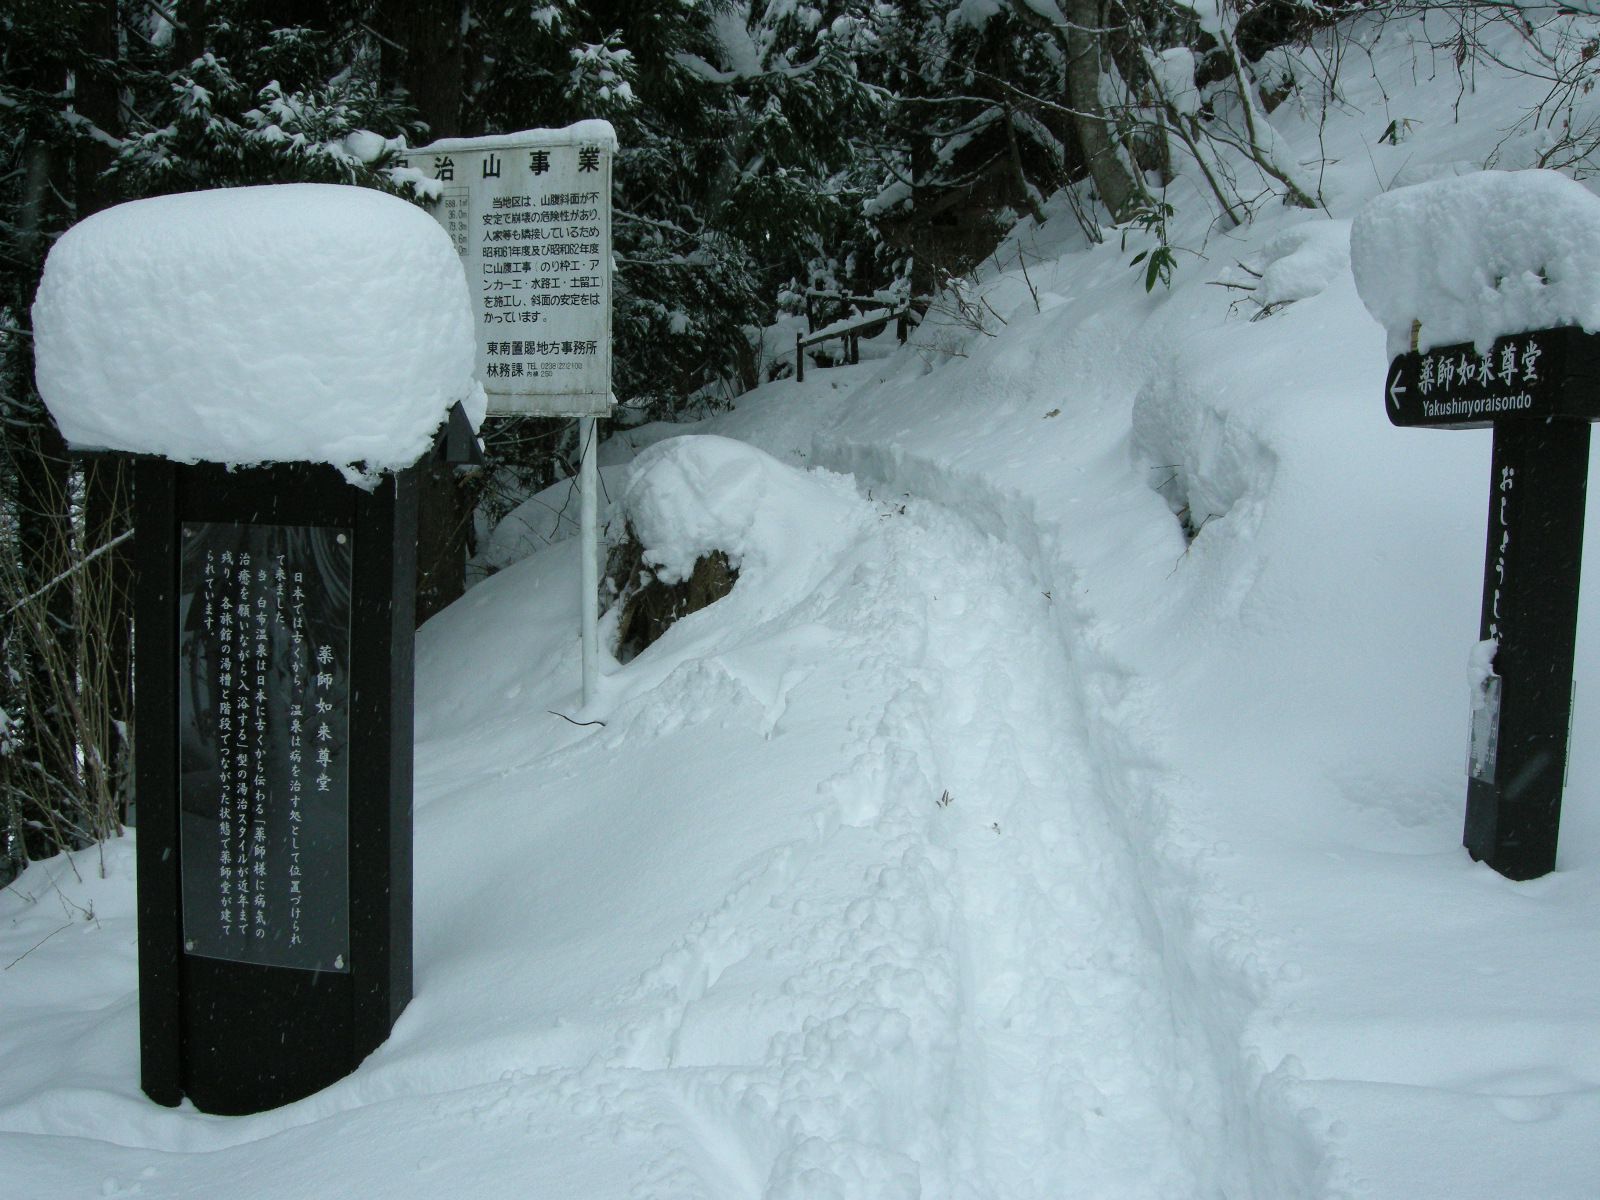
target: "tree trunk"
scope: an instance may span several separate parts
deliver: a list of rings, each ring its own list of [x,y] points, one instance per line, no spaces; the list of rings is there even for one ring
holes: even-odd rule
[[[465,0],[389,0],[376,14],[375,25],[382,42],[382,77],[385,85],[404,87],[430,131],[432,139],[460,136],[463,101]]]
[[[416,621],[418,626],[461,596],[465,589],[465,570],[475,505],[475,494],[466,477],[458,477],[456,466],[446,463],[429,463],[419,474]]]
[[[131,558],[121,546],[85,564],[75,585],[83,589],[88,602],[79,607],[98,618],[95,628],[83,629],[84,678],[105,690],[105,704],[84,707],[96,715],[96,727],[84,732],[93,745],[84,749],[97,755],[109,787],[118,795],[117,821],[126,823],[133,776],[131,768],[133,613],[134,578]],[[85,553],[92,553],[131,530],[131,467],[120,455],[93,459],[85,465]]]
[[[920,315],[925,313],[939,282],[935,268],[935,243],[929,212],[932,196],[930,187],[936,168],[935,148],[926,105],[929,89],[921,43],[923,28],[928,16],[924,0],[899,0],[899,19],[905,32],[900,67],[904,74],[902,101],[908,132],[911,186],[911,218],[907,225],[907,240],[911,255],[911,302]]]
[[[108,690],[103,707],[96,706],[99,728],[85,731],[101,761],[110,780],[131,784],[131,712],[133,579],[131,559],[122,549],[110,550],[86,566],[83,577],[74,583],[98,601],[81,609],[104,614],[104,628],[83,631],[86,677]],[[118,57],[116,0],[105,0],[85,11],[80,28],[84,50],[97,65],[76,73],[74,102],[78,112],[108,135],[121,135],[118,89],[109,65]],[[92,552],[116,539],[131,527],[130,474],[121,458],[98,458],[85,464],[85,552]],[[102,140],[82,138],[76,147],[75,196],[79,221],[113,204],[115,197],[104,176],[112,158],[112,148]],[[127,789],[122,786],[118,817],[127,819]]]
[[[178,21],[172,45],[176,61],[180,66],[186,66],[202,55],[205,45],[207,0],[180,0],[177,9]]]
[[[27,790],[30,803],[58,813],[76,808],[78,764],[59,731],[72,718],[49,698],[59,698],[70,681],[58,678],[59,664],[75,661],[77,642],[70,586],[56,583],[71,565],[71,529],[68,502],[71,467],[61,437],[46,414],[40,421],[12,433],[11,452],[16,470],[17,529],[20,589],[23,597],[43,592],[43,630],[7,629],[7,636],[20,635],[10,652],[23,660],[22,669],[39,676],[24,686],[35,703],[25,714],[25,745],[16,751],[34,769]],[[58,848],[48,840],[36,840],[43,830],[35,828],[25,845],[29,857],[46,856]],[[46,655],[40,645],[48,638],[56,652]],[[52,736],[46,736],[41,727],[49,723]]]
[[[391,0],[380,7],[373,22],[381,42],[381,75],[384,86],[404,88],[434,139],[461,136],[465,78],[464,37],[467,13],[466,0]],[[474,499],[470,488],[449,464],[429,464],[419,473],[416,618],[418,626],[465,592],[465,564],[472,527]]]
[[[44,723],[66,721],[66,713],[54,711],[40,698],[61,695],[51,662],[73,661],[76,645],[70,587],[52,585],[71,563],[70,466],[61,436],[33,389],[34,364],[31,337],[10,339],[13,354],[6,373],[13,390],[7,415],[6,451],[14,472],[18,579],[20,596],[43,592],[45,628],[21,636],[15,623],[2,631],[9,642],[10,666],[27,674],[19,689],[35,701],[25,715],[24,743],[13,751],[29,769],[23,803],[46,808],[31,814],[34,818],[75,806],[77,765],[75,756],[65,750],[70,740],[45,734]],[[23,190],[15,243],[17,256],[32,266],[34,279],[47,251],[50,230],[63,222],[57,199],[71,192],[62,179],[64,162],[47,144],[35,143],[25,152]],[[23,73],[34,86],[59,86],[67,74],[60,61],[38,61],[25,65]],[[24,847],[29,856],[55,852],[36,827],[31,826]],[[28,296],[18,296],[14,319],[26,326]],[[62,654],[49,656],[39,652],[39,638],[51,639]]]
[[[1065,85],[1074,130],[1099,197],[1116,224],[1130,219],[1150,198],[1131,159],[1115,135],[1115,115],[1107,112],[1101,97],[1101,85],[1111,56],[1102,43],[1105,18],[1098,0],[1062,0],[1065,25],[1047,19],[1027,0],[1013,0],[1013,11],[1027,24],[1049,31],[1061,46],[1065,59]]]
[[[1070,26],[1063,32],[1066,57],[1066,82],[1069,102],[1074,111],[1074,124],[1099,196],[1116,224],[1128,220],[1149,197],[1130,159],[1114,135],[1114,117],[1104,111],[1100,87],[1104,76],[1102,37],[1098,32],[1103,19],[1097,0],[1065,0],[1065,12]]]
[[[74,74],[74,108],[98,129],[112,136],[120,134],[118,87],[112,67],[118,56],[117,31],[117,8],[115,0],[102,0],[83,11],[80,23],[81,46],[90,62]],[[102,176],[112,159],[112,148],[99,138],[89,137],[78,140],[75,150],[74,178],[77,218],[81,220],[113,203],[113,197]]]

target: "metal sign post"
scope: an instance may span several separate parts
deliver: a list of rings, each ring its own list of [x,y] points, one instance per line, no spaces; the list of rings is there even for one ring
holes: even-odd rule
[[[611,168],[617,140],[610,124],[592,119],[565,128],[439,141],[406,153],[405,164],[443,187],[434,215],[451,235],[466,272],[478,330],[477,374],[489,398],[489,414],[576,417],[580,420],[582,689],[585,706],[594,698],[598,676],[598,607],[596,418],[610,416],[615,402],[611,389]]]
[[[1600,337],[1574,328],[1556,328],[1501,338],[1485,356],[1466,344],[1401,355],[1392,362],[1386,384],[1386,408],[1392,424],[1404,427],[1473,428],[1492,426],[1494,441],[1479,640],[1493,650],[1492,672],[1484,675],[1474,702],[1464,843],[1472,857],[1517,881],[1545,875],[1555,864],[1568,744],[1591,421],[1600,420]]]

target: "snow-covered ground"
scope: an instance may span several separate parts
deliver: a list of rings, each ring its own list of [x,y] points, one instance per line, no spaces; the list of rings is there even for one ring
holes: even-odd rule
[[[1532,883],[1508,883],[1460,849],[1469,694],[1488,496],[1488,433],[1392,429],[1382,411],[1386,337],[1357,299],[1349,267],[1349,218],[1380,189],[1483,162],[1530,166],[1540,146],[1501,139],[1537,83],[1483,73],[1465,96],[1391,24],[1370,54],[1350,57],[1332,117],[1286,105],[1273,118],[1302,159],[1323,158],[1324,213],[1269,209],[1247,230],[1211,231],[1180,195],[1175,286],[1147,296],[1117,243],[1085,250],[1068,215],[1019,231],[970,289],[985,328],[936,317],[906,347],[864,346],[864,363],[765,386],[702,427],[634,430],[606,448],[612,521],[629,512],[663,562],[716,543],[741,557],[739,585],[627,665],[607,662],[598,701],[579,711],[575,546],[543,498],[524,510],[538,538],[498,537],[503,569],[423,629],[418,654],[416,997],[384,1045],[351,1078],[284,1110],[238,1119],[155,1107],[138,1092],[132,841],[34,867],[0,898],[0,1159],[6,1195],[623,1197],[775,1200],[1593,1196],[1600,1171],[1600,970],[1592,951],[1600,913],[1600,568],[1583,590],[1572,755],[1558,871]],[[1590,513],[1588,561],[1600,564],[1600,512]],[[1410,140],[1378,142],[1402,118]]]

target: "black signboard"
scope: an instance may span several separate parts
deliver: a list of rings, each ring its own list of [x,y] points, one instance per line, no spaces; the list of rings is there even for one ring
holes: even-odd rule
[[[178,674],[181,874],[184,952],[237,962],[328,972],[349,971],[349,710],[352,538],[350,530],[330,527],[186,521],[180,527]]]
[[[1437,347],[1422,353],[1406,353],[1392,360],[1384,389],[1390,423],[1403,427],[1478,428],[1506,419],[1565,418],[1587,421],[1600,420],[1600,336],[1572,327],[1560,327],[1504,337],[1496,341],[1487,355],[1480,355],[1471,343]]]
[[[387,475],[369,490],[353,486],[326,464],[292,463],[243,468],[145,457],[135,463],[138,658],[135,665],[141,1084],[151,1099],[221,1114],[253,1113],[304,1097],[350,1073],[385,1038],[412,995],[411,846],[413,645],[418,467]]]
[[[1480,633],[1481,642],[1494,646],[1492,669],[1474,700],[1473,740],[1463,841],[1471,855],[1512,879],[1536,878],[1555,868],[1569,736],[1590,441],[1590,424],[1571,421],[1506,421],[1495,429]]]
[[[1568,745],[1591,422],[1600,420],[1600,336],[1574,327],[1557,327],[1501,337],[1483,356],[1471,344],[1440,347],[1392,359],[1384,391],[1390,423],[1401,427],[1493,428],[1492,473],[1480,630],[1483,675],[1473,699],[1467,807],[1463,841],[1471,856],[1513,880],[1533,879],[1554,870]]]

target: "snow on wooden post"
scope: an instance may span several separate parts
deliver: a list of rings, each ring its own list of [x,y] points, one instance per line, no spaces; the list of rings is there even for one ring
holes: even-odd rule
[[[1478,645],[1472,656],[1472,711],[1464,843],[1470,854],[1511,879],[1533,879],[1555,868],[1568,746],[1591,423],[1600,419],[1600,336],[1588,330],[1600,329],[1600,198],[1552,171],[1513,173],[1488,172],[1390,192],[1367,205],[1352,230],[1352,261],[1362,299],[1388,330],[1391,362],[1384,389],[1385,410],[1395,426],[1460,429],[1492,427],[1493,441],[1486,553]]]
[[[608,122],[588,119],[561,129],[537,129],[502,135],[442,140],[406,153],[405,165],[442,189],[434,215],[449,234],[464,267],[473,304],[478,376],[489,396],[488,411],[493,414],[580,417],[580,486],[597,487],[595,418],[610,416],[615,403],[611,388],[612,333],[611,171],[617,136]],[[584,568],[580,571],[583,703],[592,700],[598,679],[598,638],[593,613],[597,604],[597,499],[586,490],[580,508]]]
[[[227,1114],[260,1111],[306,1096],[349,1073],[384,1039],[411,996],[412,643],[417,463],[467,402],[481,421],[465,282],[449,241],[420,209],[373,191],[315,184],[183,194],[111,208],[75,227],[52,248],[34,311],[39,390],[74,448],[135,454],[136,687],[141,1084],[153,1100]]]

